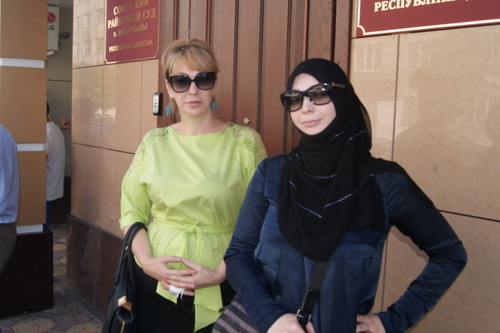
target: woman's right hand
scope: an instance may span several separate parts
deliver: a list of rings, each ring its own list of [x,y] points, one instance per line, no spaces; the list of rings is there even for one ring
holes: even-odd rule
[[[290,333],[304,333],[304,331],[294,314],[289,313],[282,316],[270,327],[267,333],[281,333],[285,332]],[[315,333],[314,327],[311,322],[306,325],[307,333]]]
[[[168,263],[177,263],[182,261],[182,258],[175,256],[162,256],[155,258],[151,257],[142,259],[140,262],[141,267],[145,273],[158,281],[165,281],[168,276],[182,276],[191,275],[195,273],[195,271],[191,269],[172,269],[168,267]]]
[[[136,235],[132,243],[132,250],[141,267],[146,274],[158,281],[165,281],[166,277],[174,275],[181,276],[194,274],[194,270],[190,269],[171,269],[167,267],[168,263],[177,263],[182,261],[182,258],[175,256],[169,256],[153,257],[150,247],[148,236],[145,230],[141,229]],[[130,226],[126,226],[122,229],[125,235],[129,229]]]

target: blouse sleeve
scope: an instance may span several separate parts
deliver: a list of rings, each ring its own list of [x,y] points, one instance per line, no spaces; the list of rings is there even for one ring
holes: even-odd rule
[[[247,164],[245,169],[244,180],[246,186],[248,186],[259,164],[263,159],[267,157],[267,153],[263,142],[260,134],[251,128],[247,127],[243,127],[246,131],[246,138],[245,142],[246,150],[249,155],[247,160]]]
[[[410,178],[405,173],[385,173],[378,179],[387,209],[390,221],[405,235],[411,238],[416,245],[428,255],[429,259],[425,267],[418,277],[411,283],[404,294],[384,312],[378,313],[383,323],[387,333],[398,332],[403,332],[420,320],[429,309],[437,303],[439,299],[451,285],[465,266],[467,259],[466,252],[462,243],[448,223],[432,203]]]
[[[121,206],[121,211],[120,226],[122,230],[126,226],[131,225],[136,222],[141,222],[145,223],[149,222],[151,207],[151,201],[147,192],[146,185],[140,182],[141,175],[145,172],[146,166],[144,162],[145,156],[147,152],[148,143],[154,138],[150,131],[144,138],[136,153],[132,162],[122,181]]]
[[[265,169],[266,159],[259,166],[248,188],[247,193],[241,208],[231,242],[225,256],[225,260],[227,267],[227,279],[231,286],[236,292],[238,298],[245,308],[250,316],[263,332],[266,332],[273,323],[287,312],[273,298],[260,278],[254,259],[254,252],[259,242],[261,229],[269,204],[264,195],[265,179]]]

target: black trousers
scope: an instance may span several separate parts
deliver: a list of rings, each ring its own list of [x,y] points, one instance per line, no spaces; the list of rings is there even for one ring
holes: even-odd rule
[[[6,267],[9,262],[14,251],[15,246],[17,239],[17,234],[16,227],[14,223],[10,223],[6,224],[0,224],[0,275],[1,277]]]
[[[136,311],[137,331],[141,333],[194,333],[194,297],[190,296],[184,296],[178,299],[177,305],[156,293],[156,290],[158,281],[145,274],[141,268],[136,263],[135,270],[138,288],[138,298],[134,307]],[[222,296],[224,305],[228,304],[234,295],[234,293],[225,281],[221,286]],[[204,333],[211,333],[213,324],[195,332]]]

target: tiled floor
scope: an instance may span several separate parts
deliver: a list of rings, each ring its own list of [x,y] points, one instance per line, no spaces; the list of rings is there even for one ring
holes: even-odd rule
[[[40,312],[24,314],[18,316],[6,318],[0,318],[0,327],[11,327],[15,333],[58,333],[62,332],[73,333],[100,333],[101,331],[103,314],[84,299],[69,290],[66,286],[66,236],[67,232],[66,223],[61,224],[51,224],[50,228],[53,232],[54,240],[53,250],[54,280],[54,308]]]

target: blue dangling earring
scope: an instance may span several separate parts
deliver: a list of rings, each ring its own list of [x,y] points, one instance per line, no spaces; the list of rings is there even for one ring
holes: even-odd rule
[[[215,99],[214,97],[211,103],[211,110],[214,111],[215,111],[216,107],[216,104]]]
[[[173,109],[173,108],[170,102],[169,102],[165,109],[166,110],[166,114],[167,116],[170,115]]]

